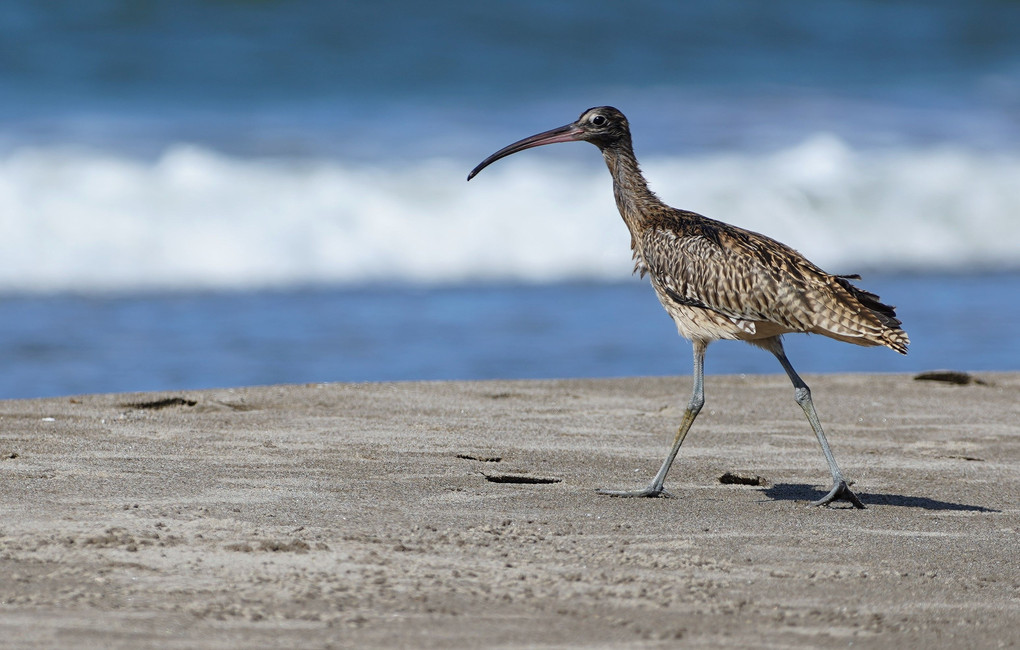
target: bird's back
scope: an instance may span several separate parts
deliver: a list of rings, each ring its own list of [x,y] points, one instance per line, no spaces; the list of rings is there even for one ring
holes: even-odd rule
[[[828,274],[793,249],[766,236],[688,212],[663,206],[659,209],[645,213],[637,232],[632,232],[638,271],[649,274],[659,297],[685,337],[707,339],[726,338],[752,341],[791,332],[813,333],[864,346],[883,345],[905,354],[909,341],[892,307],[882,303],[877,295],[856,287],[849,281],[857,277]]]

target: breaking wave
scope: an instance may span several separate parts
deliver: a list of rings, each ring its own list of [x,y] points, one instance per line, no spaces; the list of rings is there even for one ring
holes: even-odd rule
[[[476,160],[432,159],[398,162],[347,162],[335,158],[265,159],[226,155],[205,147],[178,143],[150,160],[101,150],[50,145],[17,147],[0,156],[0,221],[4,240],[0,262],[0,290],[10,292],[175,289],[223,289],[379,282],[442,283],[509,281],[620,280],[630,275],[629,238],[614,206],[608,173],[598,165],[598,153],[546,155],[544,149],[498,162],[469,184],[463,179]],[[854,149],[834,135],[817,134],[790,148],[755,154],[709,153],[647,158],[643,165],[651,186],[668,203],[767,234],[788,243],[831,272],[1017,269],[1020,259],[1020,155],[944,145],[926,148]]]

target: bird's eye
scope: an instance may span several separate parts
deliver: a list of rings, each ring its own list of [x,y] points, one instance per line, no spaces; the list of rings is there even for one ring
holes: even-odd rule
[[[607,118],[600,114],[596,114],[589,119],[590,123],[595,126],[604,126],[607,122]]]

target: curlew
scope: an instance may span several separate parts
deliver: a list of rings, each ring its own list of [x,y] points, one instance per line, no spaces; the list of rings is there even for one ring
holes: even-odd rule
[[[830,449],[812,401],[810,389],[788,361],[781,338],[786,333],[812,333],[863,346],[884,346],[905,355],[909,341],[892,307],[881,303],[879,297],[850,283],[860,276],[830,275],[791,248],[769,237],[664,204],[648,187],[634,155],[628,121],[620,111],[610,106],[587,109],[575,122],[515,142],[489,156],[469,173],[468,181],[494,161],[529,148],[561,142],[586,141],[599,147],[611,174],[617,207],[630,233],[636,274],[648,275],[659,300],[676,325],[679,334],[693,343],[693,392],[669,452],[649,486],[638,490],[597,490],[603,494],[622,497],[669,496],[663,489],[665,478],[704,402],[704,359],[708,344],[718,339],[741,340],[767,350],[777,358],[795,388],[795,396],[817,438],[834,481],[830,492],[810,505],[825,505],[837,500],[849,501],[855,508],[865,508],[846,481]]]

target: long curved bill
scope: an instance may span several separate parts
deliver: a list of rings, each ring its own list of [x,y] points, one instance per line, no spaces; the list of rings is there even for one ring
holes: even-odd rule
[[[525,138],[509,145],[492,154],[476,166],[467,177],[468,182],[483,169],[492,163],[500,159],[523,150],[544,145],[563,142],[568,142],[580,140],[584,134],[583,130],[574,123],[563,126]]]

